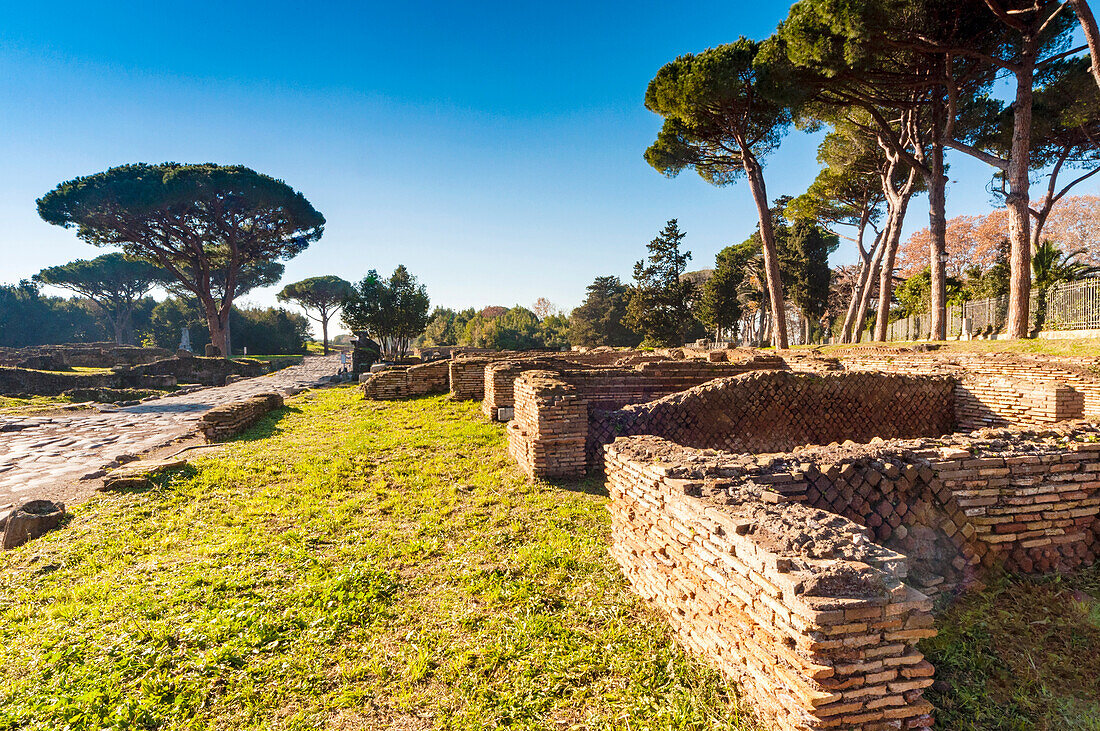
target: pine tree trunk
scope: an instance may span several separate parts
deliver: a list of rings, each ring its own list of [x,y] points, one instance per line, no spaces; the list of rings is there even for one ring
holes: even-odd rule
[[[886,242],[884,238],[880,237],[863,289],[861,293],[857,314],[856,322],[858,329],[855,334],[855,342],[861,342],[864,332],[864,325],[875,281],[878,277]]]
[[[870,271],[870,255],[860,251],[861,259],[857,279],[854,284],[842,331],[841,343],[851,343],[853,339],[853,329],[861,294],[866,280]]]
[[[327,329],[328,319],[323,317],[322,322],[323,344],[323,355],[327,356],[329,351],[328,344],[328,338]]]
[[[945,195],[946,179],[943,166],[944,151],[937,128],[936,138],[930,146],[930,173],[926,178],[929,201],[929,218],[931,238],[929,252],[929,259],[931,274],[931,322],[930,339],[941,341],[946,338],[946,268],[944,258],[946,250],[946,226]]]
[[[212,298],[206,297],[202,303],[206,315],[209,332],[212,344],[220,350],[222,357],[229,358],[228,345],[229,335],[228,322],[222,323],[221,316],[216,304]]]
[[[773,318],[772,330],[773,334],[772,341],[776,348],[785,349],[789,348],[785,320],[785,305],[779,269],[775,238],[763,175],[758,162],[750,155],[743,153],[744,166],[758,211],[767,289]]]
[[[895,266],[896,256],[900,241],[903,223],[911,196],[912,184],[910,183],[899,197],[897,203],[891,206],[888,225],[888,234],[884,256],[883,264],[880,271],[878,314],[876,319],[874,339],[881,342],[886,340],[893,283],[893,274]]]
[[[1006,201],[1009,224],[1010,254],[1010,282],[1007,331],[1009,338],[1015,339],[1028,337],[1031,275],[1030,196],[1029,164],[1030,160],[1030,142],[1032,122],[1033,65],[1025,62],[1016,74],[1016,96],[1013,108],[1013,136],[1006,174],[1009,190]]]

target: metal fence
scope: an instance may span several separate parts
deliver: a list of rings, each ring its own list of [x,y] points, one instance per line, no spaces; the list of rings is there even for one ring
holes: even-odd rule
[[[1055,285],[1048,291],[1045,301],[1047,311],[1044,329],[1100,329],[1100,278],[1079,282]],[[947,307],[947,338],[956,339],[967,333],[972,337],[989,336],[1003,331],[1007,324],[1008,296],[970,301]],[[929,339],[931,331],[931,316],[927,313],[921,313],[896,320],[888,324],[886,339],[890,341],[909,341]],[[1029,310],[1029,329],[1034,331],[1039,314],[1039,298],[1033,291]],[[1052,315],[1057,311],[1058,325],[1052,324]],[[874,339],[871,333],[865,333],[864,340]]]
[[[1046,298],[1046,314],[1044,329],[1059,330],[1077,330],[1100,329],[1100,278],[1091,278],[1080,281],[1056,284],[1049,291]]]

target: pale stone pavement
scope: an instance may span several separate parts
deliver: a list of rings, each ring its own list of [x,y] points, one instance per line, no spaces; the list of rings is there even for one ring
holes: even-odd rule
[[[0,513],[7,504],[19,504],[29,499],[44,498],[69,502],[85,497],[88,490],[81,490],[77,482],[80,478],[97,472],[120,455],[135,455],[162,447],[193,433],[202,414],[212,407],[239,400],[264,392],[282,392],[320,385],[322,378],[336,374],[340,367],[340,355],[306,357],[302,365],[286,368],[269,375],[243,380],[224,387],[203,388],[186,394],[168,396],[129,407],[105,408],[101,411],[86,410],[25,417],[0,413]]]

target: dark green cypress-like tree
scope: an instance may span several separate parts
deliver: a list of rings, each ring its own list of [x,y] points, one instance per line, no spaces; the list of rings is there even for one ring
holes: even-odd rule
[[[626,324],[643,336],[643,345],[656,346],[682,346],[694,320],[691,308],[693,284],[681,278],[692,253],[679,249],[685,234],[679,230],[677,219],[671,219],[660,233],[647,246],[649,253],[647,259],[636,262],[633,275],[635,283],[627,308]]]

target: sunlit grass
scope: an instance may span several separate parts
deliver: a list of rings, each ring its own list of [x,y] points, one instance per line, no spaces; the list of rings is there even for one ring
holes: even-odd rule
[[[608,519],[599,493],[526,482],[506,457],[501,426],[479,419],[477,405],[436,398],[384,403],[362,401],[358,390],[340,388],[300,396],[218,457],[206,458],[145,493],[103,495],[80,507],[69,527],[0,557],[0,729],[632,729],[753,729],[728,683],[677,648],[663,622],[639,603],[607,553]]]

